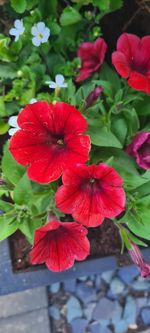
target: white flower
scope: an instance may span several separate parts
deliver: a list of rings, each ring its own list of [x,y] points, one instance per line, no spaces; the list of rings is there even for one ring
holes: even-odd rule
[[[47,42],[50,35],[50,29],[47,27],[46,27],[44,22],[39,22],[33,26],[31,30],[31,32],[34,37],[33,36],[32,41],[33,45],[38,46],[40,46],[40,44]]]
[[[17,122],[17,120],[18,116],[11,116],[9,119],[8,124],[13,128],[10,128],[8,132],[10,136],[14,135],[20,128]]]
[[[38,101],[36,100],[38,99],[32,98],[29,103],[30,104],[32,104]]]
[[[65,79],[63,75],[59,74],[58,73],[55,77],[55,81],[46,81],[45,83],[49,85],[49,87],[53,89],[60,88],[67,88],[67,83],[65,83]]]
[[[24,28],[22,20],[18,20],[18,19],[14,21],[14,28],[12,28],[9,30],[9,34],[13,36],[15,36],[15,41],[19,41],[18,40],[21,34],[22,35],[24,33],[25,27]]]

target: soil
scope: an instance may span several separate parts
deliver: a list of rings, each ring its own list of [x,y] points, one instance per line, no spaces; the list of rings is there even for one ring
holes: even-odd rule
[[[99,258],[112,255],[117,255],[118,259],[120,256],[121,242],[118,230],[115,226],[112,221],[108,220],[104,220],[106,221],[100,226],[96,228],[90,228],[88,236],[91,246],[91,253],[88,259],[99,257]],[[18,271],[26,270],[31,269],[30,259],[29,254],[31,246],[27,241],[24,235],[18,230],[15,234],[10,237],[10,247],[13,267],[13,271],[17,272]],[[122,263],[121,263],[119,259],[120,265],[129,263],[125,255],[120,257],[122,258]]]

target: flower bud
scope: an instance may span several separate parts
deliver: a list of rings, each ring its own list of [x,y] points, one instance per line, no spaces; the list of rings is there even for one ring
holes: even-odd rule
[[[89,108],[92,104],[93,106],[93,104],[100,96],[103,90],[103,88],[99,86],[100,87],[95,87],[93,91],[87,96],[86,101],[86,107]]]

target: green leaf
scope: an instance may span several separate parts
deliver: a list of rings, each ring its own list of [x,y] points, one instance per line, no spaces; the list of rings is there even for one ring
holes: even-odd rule
[[[7,132],[9,128],[9,124],[5,122],[0,120],[0,135],[2,135],[6,133],[7,133]]]
[[[28,241],[32,244],[33,244],[35,230],[40,227],[43,223],[42,219],[36,220],[26,219],[25,218],[19,226],[19,229],[26,237]]]
[[[13,184],[15,185],[17,184],[19,180],[25,172],[25,168],[18,164],[13,158],[8,149],[8,145],[6,145],[4,151],[4,153],[2,161],[2,171],[4,175],[5,178]]]
[[[22,13],[26,10],[26,6],[27,6],[26,0],[11,0],[11,5],[14,10],[18,13]]]
[[[150,240],[150,221],[149,217],[150,207],[150,195],[148,196],[143,198],[139,200],[137,200],[136,205],[135,207],[130,209],[124,216],[121,220],[122,221],[127,224],[127,225],[132,232],[136,235],[140,237],[145,239]]]
[[[88,131],[89,136],[90,134],[92,144],[97,145],[95,146],[107,147],[111,147],[122,148],[122,145],[115,135],[109,130],[107,128],[98,126],[89,126]]]
[[[70,6],[67,6],[63,11],[60,17],[60,22],[62,26],[66,26],[74,24],[80,22],[82,19],[82,17],[78,11],[74,8]]]
[[[92,4],[98,7],[100,8],[98,9],[105,11],[109,10],[110,0],[93,0],[92,2],[94,3]]]
[[[13,209],[13,204],[10,203],[2,200],[0,198],[0,210],[5,211],[3,212],[7,212]]]
[[[116,136],[118,139],[122,144],[123,146],[125,143],[127,132],[127,125],[126,121],[122,118],[113,117],[115,118],[112,121],[111,128],[112,126],[112,131]]]
[[[141,100],[139,100],[135,101],[134,106],[138,114],[142,116],[150,115],[150,100],[149,96],[145,95],[143,96],[142,96]]]
[[[4,240],[5,239],[15,232],[18,228],[18,225],[15,221],[14,223],[14,219],[13,214],[8,216],[8,215],[4,214],[6,215],[0,216],[0,241]]]
[[[14,79],[17,75],[17,67],[16,65],[11,63],[11,64],[0,63],[0,78],[3,79],[8,79],[6,78]]]
[[[26,174],[23,175],[23,176],[18,182],[14,190],[13,198],[16,204],[17,203],[19,205],[29,205],[33,198],[33,193],[31,183]]]
[[[0,96],[0,116],[3,117],[1,116],[6,116],[7,115],[4,101],[3,96]]]

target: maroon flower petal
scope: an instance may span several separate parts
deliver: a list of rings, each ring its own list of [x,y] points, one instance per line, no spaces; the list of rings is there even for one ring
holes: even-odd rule
[[[88,240],[86,236],[88,231],[82,226],[74,222],[63,223],[57,220],[53,220],[35,231],[35,235],[34,244],[31,253],[31,260],[32,264],[40,264],[45,262],[48,268],[49,269],[58,272],[68,269],[73,266],[75,260],[83,261],[89,254],[90,249],[90,245]]]
[[[85,42],[81,44],[78,50],[78,56],[81,60],[81,64],[82,66],[78,76],[76,77],[76,81],[78,82],[87,78],[94,72],[95,72],[99,69],[103,62],[107,47],[106,43],[105,42],[102,38],[98,38],[95,42]]]
[[[137,134],[136,134],[132,141],[126,148],[126,152],[130,155],[135,159],[137,164],[142,168],[146,170],[150,168],[150,132],[141,132]]]

